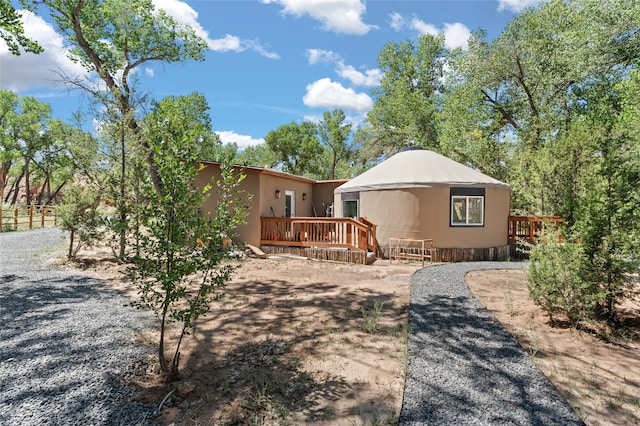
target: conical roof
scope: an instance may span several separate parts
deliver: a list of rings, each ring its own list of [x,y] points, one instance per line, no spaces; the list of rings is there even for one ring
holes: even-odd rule
[[[356,192],[386,189],[394,189],[418,187],[452,186],[473,187],[495,187],[509,189],[508,185],[500,181],[444,156],[428,150],[418,149],[411,149],[396,154],[379,164],[335,189],[334,193]]]

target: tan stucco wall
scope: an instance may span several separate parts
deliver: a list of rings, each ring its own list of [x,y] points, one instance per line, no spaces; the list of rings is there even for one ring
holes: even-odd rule
[[[345,181],[329,181],[325,182],[319,182],[314,185],[313,192],[313,201],[315,205],[317,216],[322,217],[326,216],[326,211],[328,206],[334,202],[334,191],[338,186],[342,185]]]
[[[254,207],[260,205],[260,176],[257,171],[247,170],[243,173],[247,176],[242,182],[239,189],[245,192],[244,199],[249,207],[246,219],[246,223],[238,226],[236,230],[237,237],[233,239],[235,243],[247,242],[254,245],[259,244],[260,236],[260,211]],[[220,166],[215,164],[206,164],[204,169],[200,171],[196,177],[195,182],[197,186],[202,187],[211,182],[212,176],[217,180],[221,180]],[[213,211],[218,201],[215,187],[211,189],[211,196],[208,198],[203,206],[203,211]],[[248,200],[249,193],[253,198]]]
[[[509,189],[487,188],[485,192],[485,210],[484,227],[450,227],[450,187],[443,187],[396,189],[360,192],[360,215],[378,225],[377,232],[378,243],[383,246],[388,245],[389,238],[394,237],[433,239],[434,247],[447,248],[480,248],[500,246],[507,244],[507,229],[511,195]],[[336,194],[334,200],[335,217],[342,217],[341,194]]]
[[[234,240],[235,243],[246,242],[253,245],[260,245],[260,216],[273,217],[271,207],[276,217],[285,217],[285,191],[295,191],[295,216],[312,216],[311,200],[313,199],[313,183],[264,173],[254,169],[244,169],[245,178],[239,187],[246,194],[252,194],[252,200],[245,199],[249,207],[246,223],[238,227],[236,231],[237,236]],[[205,168],[198,173],[195,180],[196,185],[203,187],[210,182],[213,176],[217,180],[221,179],[220,166],[216,164],[205,164]],[[215,194],[215,188],[212,188],[212,196],[208,198],[203,207],[204,211],[213,211],[217,202],[217,198]],[[276,189],[280,190],[280,199],[275,198]],[[303,200],[303,194],[307,194],[306,200]]]
[[[307,217],[312,216],[311,200],[313,199],[313,184],[309,182],[305,182],[289,179],[284,177],[264,174],[261,180],[261,200],[260,207],[262,216],[269,217],[273,216],[271,209],[272,207],[276,217],[284,217],[286,213],[286,202],[285,191],[291,191],[295,192],[295,216],[300,216]],[[280,199],[275,198],[275,190],[280,190]],[[303,200],[303,194],[306,194],[306,200]]]

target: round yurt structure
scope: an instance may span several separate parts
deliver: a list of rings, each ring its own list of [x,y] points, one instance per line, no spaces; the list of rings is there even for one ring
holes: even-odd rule
[[[376,238],[380,248],[378,256],[388,257],[390,239],[432,240],[434,261],[504,260],[510,256],[508,241],[508,220],[510,209],[511,191],[508,185],[437,153],[423,149],[409,149],[398,153],[353,179],[336,188],[334,192],[334,217],[364,217],[377,225]]]

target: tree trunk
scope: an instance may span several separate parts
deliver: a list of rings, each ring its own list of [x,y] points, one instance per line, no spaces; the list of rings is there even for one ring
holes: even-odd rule
[[[18,177],[14,185],[14,191],[12,200],[11,205],[14,206],[16,205],[19,192],[20,184],[21,181],[24,175],[24,168],[22,172]]]
[[[125,132],[124,127],[121,130],[121,169],[120,192],[120,199],[118,204],[120,225],[119,234],[119,258],[124,260],[126,249],[126,234],[127,226],[125,226],[127,218],[127,211],[125,199],[126,195],[126,157],[125,150],[126,146],[125,141]]]
[[[9,199],[12,195],[14,191],[16,183],[18,179],[17,177],[16,177],[13,182],[10,189],[4,198],[4,203],[7,203]]]
[[[4,194],[8,178],[8,174],[12,164],[12,161],[6,161],[0,165],[0,198],[4,197]]]
[[[74,236],[74,232],[75,231],[71,230],[70,235],[70,242],[68,252],[68,258],[69,260],[73,260],[73,252]]]
[[[31,205],[31,201],[32,201],[31,197],[30,178],[30,160],[29,156],[24,158],[25,163],[24,170],[25,181],[26,203],[28,206]]]
[[[52,193],[46,203],[46,205],[47,205],[51,204],[53,200],[57,197],[62,188],[67,182],[68,181],[64,181],[57,187],[53,194]]]
[[[42,205],[42,199],[45,192],[45,188],[48,187],[49,187],[49,176],[47,173],[45,180],[45,181],[41,187],[39,192],[37,195],[36,204],[38,205]]]

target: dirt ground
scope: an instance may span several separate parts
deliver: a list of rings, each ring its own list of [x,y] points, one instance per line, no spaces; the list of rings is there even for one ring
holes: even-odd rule
[[[467,283],[476,297],[517,339],[527,351],[544,374],[553,382],[584,422],[588,425],[625,425],[640,424],[640,298],[636,297],[621,307],[623,328],[615,332],[602,328],[593,328],[590,332],[580,331],[570,327],[550,328],[548,318],[541,309],[534,305],[528,296],[526,284],[526,271],[499,270],[495,271],[474,271],[466,275]]]
[[[371,266],[323,262],[291,257],[272,257],[267,259],[243,258],[233,280],[224,290],[225,299],[214,304],[210,313],[198,322],[196,335],[187,336],[182,344],[180,363],[183,379],[177,383],[166,383],[157,373],[157,361],[150,358],[146,374],[132,380],[140,400],[158,405],[170,393],[157,420],[163,425],[200,424],[230,425],[241,424],[269,425],[284,424],[353,425],[387,425],[397,424],[403,397],[410,280],[412,275],[421,265],[380,260]],[[95,252],[79,263],[86,272],[106,280],[115,288],[133,298],[137,295],[122,276],[124,266],[107,259],[97,261]],[[140,336],[140,342],[156,344],[157,336]],[[171,333],[173,345],[177,333]]]
[[[402,402],[406,361],[406,339],[411,275],[422,266],[418,263],[402,263],[379,260],[371,266],[321,262],[290,257],[274,257],[269,259],[244,258],[231,283],[224,289],[225,299],[215,303],[211,313],[198,322],[196,335],[187,336],[183,343],[180,364],[183,377],[180,382],[166,383],[157,373],[157,362],[151,357],[145,373],[131,380],[140,400],[162,406],[157,422],[164,425],[201,424],[228,425],[242,424],[261,425],[299,424],[338,425],[396,425]],[[528,299],[524,271],[475,271],[466,276],[473,293],[518,340],[567,399],[587,425],[624,425],[640,423],[640,299],[628,304],[625,311],[627,328],[607,342],[588,333],[569,328],[550,328],[546,315]],[[136,294],[123,277],[124,266],[110,259],[106,253],[92,252],[75,266],[110,283],[113,287],[133,298]],[[140,342],[156,345],[157,335],[139,336]]]

